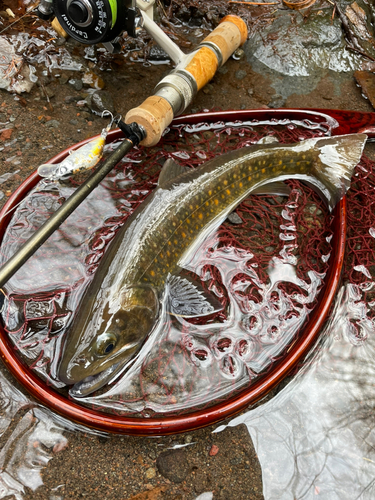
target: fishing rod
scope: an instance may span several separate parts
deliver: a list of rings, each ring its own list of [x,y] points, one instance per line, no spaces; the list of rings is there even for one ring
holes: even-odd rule
[[[100,166],[21,247],[0,269],[0,289],[85,199],[105,177],[135,145],[152,146],[158,143],[164,130],[172,121],[174,117],[180,114],[189,106],[197,92],[212,79],[218,68],[224,64],[237,48],[241,46],[247,39],[247,28],[245,22],[239,17],[230,15],[223,18],[218,27],[205,38],[191,54],[184,54],[178,47],[148,16],[143,15],[143,26],[166,51],[177,65],[175,69],[158,83],[155,89],[154,94],[146,99],[140,106],[129,111],[126,116],[124,122],[118,119],[117,124],[124,134],[125,138]]]

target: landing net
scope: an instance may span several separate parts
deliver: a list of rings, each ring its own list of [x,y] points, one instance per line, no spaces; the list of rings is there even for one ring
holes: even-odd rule
[[[289,182],[290,196],[250,196],[235,210],[235,215],[204,243],[188,270],[201,281],[202,286],[214,293],[224,306],[222,311],[212,316],[188,321],[169,317],[145,344],[133,366],[112,385],[78,403],[109,414],[144,418],[190,414],[198,409],[210,408],[245,391],[265,378],[304,333],[304,327],[318,301],[330,263],[332,232],[331,225],[332,217],[317,194],[297,181]],[[134,149],[94,192],[11,280],[6,286],[7,300],[3,315],[5,329],[15,349],[32,371],[58,392],[67,396],[67,388],[58,380],[57,369],[63,340],[84,291],[93,278],[104,252],[122,224],[155,187],[161,167],[168,157],[192,169],[225,152],[254,144],[270,134],[282,143],[293,143],[307,138],[326,135],[321,127],[290,124],[203,124],[197,125],[180,125],[172,128],[154,149]],[[362,197],[374,193],[374,163],[364,157],[356,171],[356,180],[349,194],[349,236],[345,278],[355,281],[355,272],[371,271],[373,264],[375,223],[373,208],[363,203]],[[39,183],[21,204],[8,227],[1,246],[1,263],[5,262],[70,194],[77,184],[77,180],[58,183],[50,181]]]

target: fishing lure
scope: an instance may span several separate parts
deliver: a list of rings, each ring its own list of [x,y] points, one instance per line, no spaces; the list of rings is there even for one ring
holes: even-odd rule
[[[93,169],[103,156],[103,151],[107,136],[112,126],[114,119],[111,112],[106,113],[111,115],[111,122],[102,131],[98,137],[90,141],[76,150],[72,151],[63,161],[57,164],[43,164],[38,167],[38,173],[40,177],[47,178],[51,180],[55,180],[64,179],[83,171]],[[103,117],[105,112],[104,111],[102,115]]]

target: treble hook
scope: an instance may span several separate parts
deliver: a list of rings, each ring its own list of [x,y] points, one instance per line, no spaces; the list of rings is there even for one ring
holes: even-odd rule
[[[107,116],[109,116],[111,119],[110,123],[107,127],[108,131],[110,129],[115,121],[115,118],[112,112],[108,110],[103,110],[101,114],[101,117],[104,118]]]

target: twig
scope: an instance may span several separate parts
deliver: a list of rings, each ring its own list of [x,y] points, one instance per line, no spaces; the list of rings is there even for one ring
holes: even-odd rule
[[[37,4],[33,4],[27,8],[26,13],[3,29],[0,33],[1,34],[12,26],[17,23],[26,16],[30,15],[34,9],[35,10],[37,8]]]
[[[350,45],[347,45],[347,49],[358,53],[364,57],[365,57],[372,61],[375,61],[375,58],[369,55],[362,51],[357,48]]]
[[[331,19],[331,25],[333,22],[336,10],[336,5],[334,5],[334,6]]]

